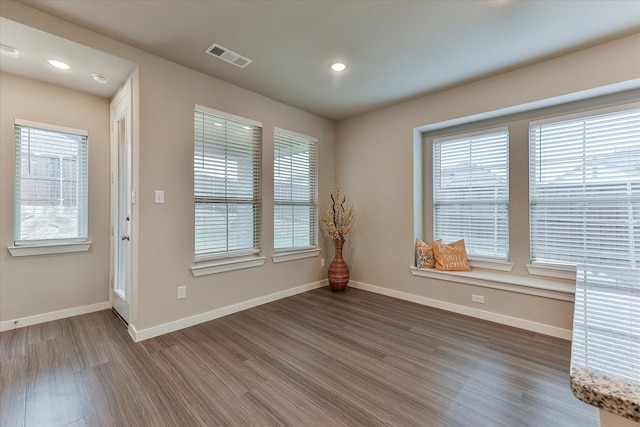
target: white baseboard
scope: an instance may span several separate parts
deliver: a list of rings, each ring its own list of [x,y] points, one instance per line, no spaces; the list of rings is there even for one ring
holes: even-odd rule
[[[108,301],[99,303],[77,307],[41,314],[20,318],[0,322],[0,332],[23,327],[66,318],[90,313],[107,309],[111,307]]]
[[[572,340],[572,331],[567,329],[560,328],[549,325],[487,311],[477,309],[408,293],[355,281],[350,281],[349,286],[383,295],[432,307],[497,323],[547,335],[567,340]]]
[[[349,286],[387,296],[465,315],[547,335],[571,341],[572,335],[571,330],[556,327],[531,321],[446,302],[351,280]],[[327,285],[327,281],[324,280],[303,285],[204,313],[142,330],[138,331],[131,323],[128,330],[133,340],[137,342],[172,332],[261,305],[321,287]],[[0,322],[0,332],[23,327],[103,310],[110,308],[109,301],[99,303]]]
[[[135,342],[146,340],[152,338],[168,333],[193,326],[251,308],[291,296],[328,285],[327,279],[316,282],[303,285],[235,304],[171,322],[149,328],[138,330],[131,324],[129,326],[129,333]]]

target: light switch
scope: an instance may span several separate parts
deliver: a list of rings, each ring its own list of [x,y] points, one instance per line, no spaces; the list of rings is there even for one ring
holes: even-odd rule
[[[155,202],[156,204],[160,204],[164,203],[164,191],[160,190],[155,190]]]

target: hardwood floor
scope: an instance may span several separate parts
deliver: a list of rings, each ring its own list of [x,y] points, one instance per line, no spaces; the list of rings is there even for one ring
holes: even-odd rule
[[[573,397],[569,389],[569,342],[353,289],[343,294],[333,294],[325,287],[136,344],[132,342],[119,319],[109,310],[0,333],[0,425],[9,427],[30,426],[482,426],[596,427],[596,410]]]

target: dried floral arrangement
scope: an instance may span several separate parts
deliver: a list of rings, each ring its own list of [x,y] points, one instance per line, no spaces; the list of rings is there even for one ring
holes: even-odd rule
[[[320,217],[320,221],[323,229],[323,235],[334,240],[344,240],[346,236],[350,234],[352,230],[352,225],[354,217],[353,208],[352,206],[345,206],[346,202],[346,196],[336,187],[331,195],[331,205],[327,207],[324,217]]]

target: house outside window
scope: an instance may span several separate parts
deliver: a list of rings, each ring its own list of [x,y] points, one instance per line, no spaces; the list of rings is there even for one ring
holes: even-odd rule
[[[638,268],[640,251],[640,109],[623,108],[617,111],[593,112],[577,117],[561,117],[531,123],[529,129],[529,152],[530,242],[531,260],[533,264],[571,266],[582,263]]]
[[[194,113],[194,188],[195,210],[195,255],[197,260],[254,254],[260,252],[261,196],[261,156],[262,128],[260,123],[196,105]]]
[[[317,188],[316,151],[317,139],[276,128],[274,134],[274,249],[278,250],[315,248],[317,244]]]
[[[464,239],[469,258],[492,260],[509,260],[509,133],[506,127],[477,132],[434,139],[433,144],[433,192],[434,238],[449,242]]]
[[[14,242],[16,246],[20,246],[78,242],[85,242],[88,237],[88,135],[86,131],[73,129],[16,119],[15,124],[15,147]]]

